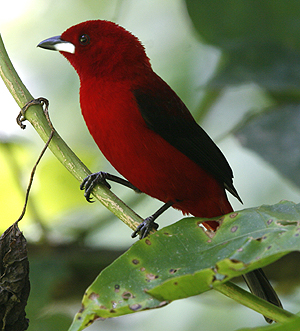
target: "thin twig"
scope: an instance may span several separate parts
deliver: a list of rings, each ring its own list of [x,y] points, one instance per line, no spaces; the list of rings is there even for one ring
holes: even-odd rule
[[[29,183],[27,187],[25,198],[25,202],[20,216],[15,223],[16,224],[23,218],[25,214],[31,188],[36,170],[39,163],[47,149],[53,136],[55,131],[50,119],[48,110],[49,102],[47,99],[43,98],[37,98],[39,99],[34,99],[28,102],[21,110],[17,118],[17,122],[19,126],[23,129],[27,128],[25,127],[27,126],[22,123],[26,120],[25,117],[25,113],[26,111],[30,106],[40,104],[42,107],[45,106],[43,109],[49,125],[51,128],[51,132],[48,139],[35,164],[31,172]]]

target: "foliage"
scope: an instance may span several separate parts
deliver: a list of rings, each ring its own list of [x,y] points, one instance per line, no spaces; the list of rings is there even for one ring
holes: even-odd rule
[[[250,0],[239,2],[233,0],[225,1],[214,0],[209,2],[186,0],[188,10],[193,23],[199,34],[207,43],[219,47],[223,53],[221,62],[217,71],[206,88],[221,90],[231,85],[236,85],[250,82],[254,82],[264,89],[266,93],[272,97],[273,105],[267,109],[254,113],[247,114],[243,121],[237,126],[234,132],[242,145],[253,150],[299,187],[300,146],[299,142],[300,138],[300,95],[299,91],[300,73],[300,36],[299,21],[300,3],[296,0],[284,2],[279,0],[271,1],[258,0],[254,2]]]

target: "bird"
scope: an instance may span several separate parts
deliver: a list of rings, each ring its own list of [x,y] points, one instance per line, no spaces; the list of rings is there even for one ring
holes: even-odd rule
[[[152,229],[158,229],[155,219],[170,207],[180,210],[185,215],[190,214],[194,216],[209,219],[233,212],[233,209],[227,198],[226,190],[241,202],[241,198],[233,184],[233,172],[225,156],[205,131],[197,123],[184,103],[170,86],[158,75],[154,72],[144,47],[137,37],[116,23],[103,20],[91,20],[74,25],[58,36],[49,38],[39,43],[38,47],[59,51],[75,69],[80,79],[80,104],[83,117],[90,133],[104,156],[125,179],[101,171],[88,176],[81,185],[81,189],[85,189],[85,196],[88,201],[95,185],[100,182],[111,188],[108,180],[120,183],[138,192],[142,192],[163,202],[163,206],[139,225],[132,236],[139,234],[144,239]],[[243,276],[253,293],[274,304],[281,307],[279,298],[262,270],[257,269]],[[202,224],[208,230],[216,231],[220,225],[217,221],[206,220]]]

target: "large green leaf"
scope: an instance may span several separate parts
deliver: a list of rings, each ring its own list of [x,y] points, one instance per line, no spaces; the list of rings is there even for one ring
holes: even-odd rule
[[[256,116],[244,124],[235,134],[243,146],[244,146],[253,150],[270,163],[279,171],[292,182],[300,187],[300,107],[299,103],[294,105],[282,105],[271,109],[260,116]]]
[[[300,138],[300,132],[298,128],[298,116],[300,100],[300,2],[296,0],[283,1],[279,0],[246,0],[242,1],[228,0],[219,0],[203,1],[185,0],[188,12],[195,28],[204,41],[219,48],[222,52],[222,57],[218,69],[206,87],[208,90],[219,91],[231,85],[254,82],[267,91],[268,96],[272,96],[275,106],[267,112],[247,123],[247,127],[240,127],[239,131],[240,141],[247,147],[252,149],[294,183],[300,187],[299,168],[299,160],[300,150],[298,142]]]
[[[242,1],[228,0],[220,0],[202,1],[186,0],[187,10],[194,25],[201,37],[208,43],[218,47],[223,51],[224,59],[220,70],[211,82],[215,86],[223,87],[228,84],[237,84],[243,82],[254,81],[267,89],[279,98],[284,94],[295,97],[299,100],[300,30],[299,25],[300,2],[296,0],[283,1],[279,0],[268,1],[264,0],[246,0]]]
[[[98,318],[105,318],[118,316],[148,309],[161,307],[174,300],[202,293],[225,281],[254,269],[268,264],[291,251],[300,249],[299,235],[300,205],[285,201],[272,206],[263,206],[229,214],[219,219],[221,227],[213,234],[205,233],[201,225],[202,220],[195,218],[186,218],[172,225],[162,229],[149,237],[137,242],[124,254],[103,271],[85,293],[82,304],[82,308],[76,316],[70,330],[81,330]]]
[[[242,1],[230,0],[218,0],[202,1],[186,0],[186,5],[190,16],[195,27],[199,33],[208,42],[222,48],[229,49],[236,45],[232,42],[249,41],[268,43],[276,42],[291,47],[300,47],[299,15],[300,5],[299,1],[295,0],[284,1],[280,0],[246,0]],[[248,47],[254,46],[250,44]]]

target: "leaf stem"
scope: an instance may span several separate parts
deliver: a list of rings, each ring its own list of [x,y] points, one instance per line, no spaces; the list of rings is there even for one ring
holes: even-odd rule
[[[227,296],[241,304],[269,318],[277,322],[282,323],[286,322],[292,318],[297,316],[266,301],[239,287],[232,282],[228,281],[228,282],[214,286],[214,289],[223,294]]]

